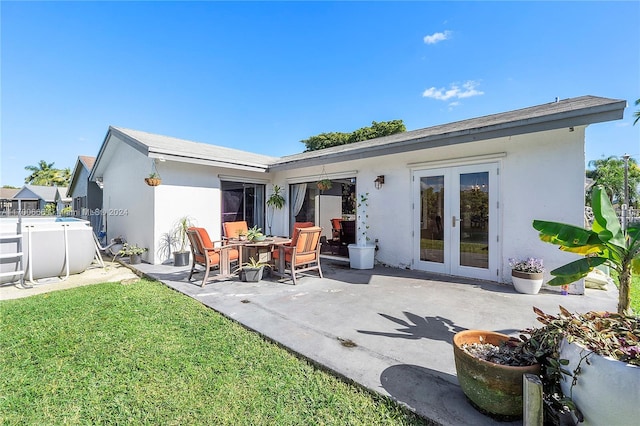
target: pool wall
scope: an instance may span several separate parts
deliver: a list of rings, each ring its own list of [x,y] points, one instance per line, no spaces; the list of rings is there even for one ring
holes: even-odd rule
[[[11,257],[9,254],[19,252],[22,247],[23,257],[24,277],[26,281],[52,277],[62,277],[83,272],[92,262],[96,252],[92,229],[88,221],[72,218],[29,218],[22,218],[22,238],[17,237],[19,234],[17,218],[0,218],[0,232],[3,236],[0,240],[0,251],[2,255],[0,259],[0,283],[16,282],[20,280],[20,274],[10,274],[21,269],[18,257]]]

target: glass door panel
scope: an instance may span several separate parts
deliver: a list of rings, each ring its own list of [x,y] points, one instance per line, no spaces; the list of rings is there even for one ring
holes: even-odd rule
[[[418,171],[414,173],[414,258],[413,264],[416,269],[453,275],[484,279],[496,279],[498,271],[499,247],[497,243],[498,217],[497,201],[498,193],[497,164],[491,163]]]
[[[460,198],[460,241],[459,245],[460,259],[460,265],[487,269],[489,265],[489,215],[489,172],[470,173],[460,174],[459,194]]]
[[[420,249],[420,260],[429,262],[444,263],[444,232],[443,227],[444,205],[444,196],[445,192],[444,183],[444,175],[438,176],[430,176],[420,178],[420,237],[419,241]]]

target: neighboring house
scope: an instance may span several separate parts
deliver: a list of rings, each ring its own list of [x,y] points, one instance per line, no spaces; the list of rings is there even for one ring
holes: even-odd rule
[[[71,199],[66,197],[67,187],[42,186],[26,184],[19,190],[13,198],[21,201],[21,210],[23,215],[32,215],[39,216],[45,213],[46,204],[55,204],[55,213],[59,215],[66,207],[70,207],[71,203]]]
[[[18,188],[0,188],[0,216],[11,216],[17,214],[18,205],[18,201],[14,199],[14,197],[20,189]]]
[[[72,174],[70,184],[66,195],[72,199],[73,216],[79,218],[89,221],[97,235],[102,229],[102,189],[99,184],[88,179],[95,162],[96,158],[88,156],[78,156],[77,161]]]
[[[275,183],[285,189],[286,207],[275,213],[271,224],[274,235],[288,235],[294,220],[311,219],[330,232],[330,217],[350,218],[348,201],[368,192],[369,238],[378,242],[377,261],[390,266],[503,282],[510,282],[509,257],[542,257],[549,271],[574,257],[542,242],[531,225],[533,219],[546,219],[582,225],[584,220],[585,168],[585,130],[588,125],[622,118],[627,101],[585,96],[503,113],[446,124],[351,144],[276,158],[127,129],[109,127],[89,180],[103,182],[104,208],[107,213],[107,238],[122,235],[130,242],[149,248],[144,258],[151,263],[162,263],[158,250],[162,234],[167,232],[176,219],[187,214],[208,230],[213,239],[220,239],[222,221],[244,219],[265,228],[265,200]],[[163,183],[155,188],[145,185],[143,178],[157,169]],[[318,190],[314,183],[325,178],[334,181],[333,189],[325,193]]]

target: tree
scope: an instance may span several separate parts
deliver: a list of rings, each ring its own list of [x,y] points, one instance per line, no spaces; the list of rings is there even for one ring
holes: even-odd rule
[[[48,163],[44,160],[40,160],[37,166],[26,166],[25,170],[32,172],[28,177],[25,178],[25,183],[29,184],[45,186],[56,186],[65,187],[69,185],[71,178],[71,172],[69,168],[59,169],[54,168],[54,163]]]
[[[581,279],[599,265],[606,264],[616,271],[619,291],[618,313],[625,314],[630,308],[630,293],[632,282],[632,273],[640,274],[640,226],[632,224],[625,230],[621,225],[603,187],[599,186],[593,190],[592,206],[594,214],[594,222],[591,229],[581,228],[573,225],[539,220],[533,220],[533,227],[539,231],[539,236],[542,241],[557,245],[561,250],[578,254],[585,257],[555,269],[549,273],[555,277],[546,284],[553,286],[565,285]]]
[[[324,133],[317,135],[301,141],[306,147],[305,152],[313,151],[335,146],[367,140],[390,135],[405,132],[406,128],[402,120],[392,120],[384,122],[377,122],[373,121],[371,126],[358,129],[351,133],[336,132]]]
[[[624,199],[624,160],[615,156],[611,156],[597,160],[593,160],[588,163],[589,167],[594,167],[593,171],[588,169],[585,175],[595,181],[594,186],[600,185],[603,186],[611,201],[622,203]],[[638,188],[640,185],[640,168],[637,162],[634,158],[629,158],[628,169],[629,205],[630,207],[638,204]],[[587,200],[591,198],[592,188],[587,195]]]
[[[633,124],[635,125],[640,119],[640,110],[637,110],[634,114],[635,119]],[[635,105],[638,106],[640,105],[640,98],[635,101]]]

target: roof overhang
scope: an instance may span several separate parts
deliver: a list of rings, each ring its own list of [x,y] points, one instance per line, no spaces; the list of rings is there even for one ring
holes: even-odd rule
[[[278,171],[374,157],[379,156],[480,141],[523,134],[589,125],[595,123],[622,119],[626,100],[610,100],[601,104],[528,118],[508,120],[492,125],[480,126],[484,118],[473,119],[447,125],[433,127],[336,147],[285,157],[270,167],[269,171]],[[464,129],[464,123],[470,123],[468,127]],[[504,114],[497,114],[489,117],[497,117]],[[458,129],[450,131],[445,130],[457,127]],[[512,113],[503,113],[507,116]]]

